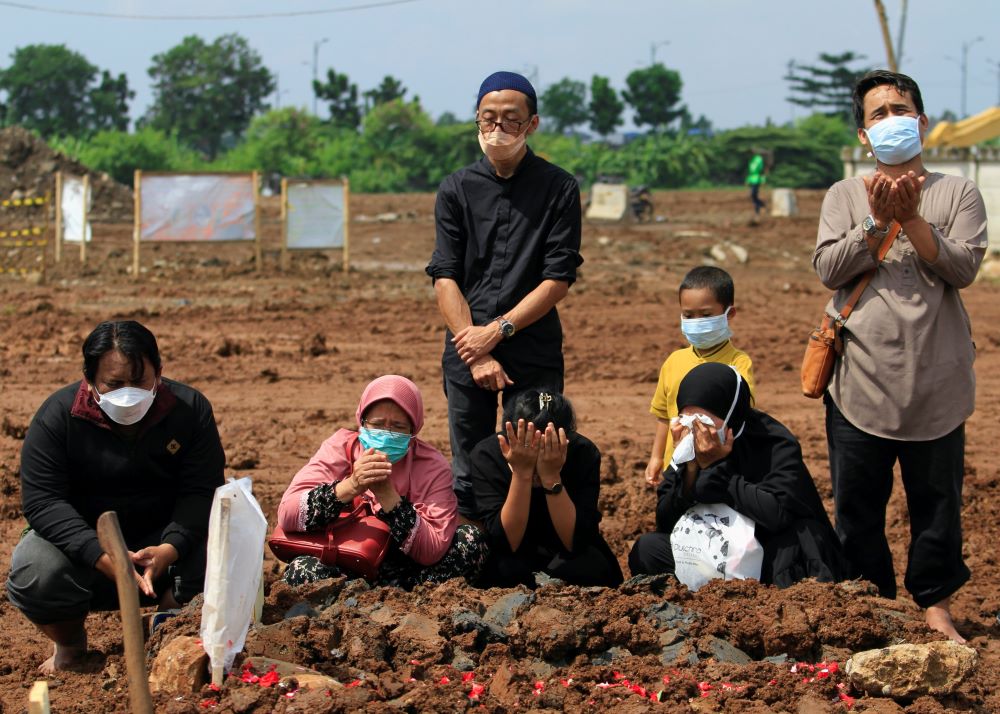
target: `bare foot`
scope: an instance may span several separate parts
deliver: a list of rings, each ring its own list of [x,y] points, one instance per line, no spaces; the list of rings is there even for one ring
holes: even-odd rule
[[[952,640],[960,644],[966,644],[966,640],[957,632],[952,619],[949,608],[949,600],[947,599],[928,607],[925,612],[925,621],[930,628],[944,634]]]
[[[65,646],[55,645],[53,655],[42,663],[38,668],[39,672],[46,675],[51,675],[60,670],[72,669],[76,665],[80,663],[86,652],[86,645],[80,646]]]

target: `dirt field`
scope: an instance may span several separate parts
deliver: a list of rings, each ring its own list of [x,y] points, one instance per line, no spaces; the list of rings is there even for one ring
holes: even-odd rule
[[[300,692],[293,697],[235,680],[222,691],[157,698],[157,711],[266,712],[368,710],[455,711],[479,705],[495,712],[526,708],[644,711],[843,711],[854,696],[853,711],[1000,711],[998,684],[1000,591],[993,547],[1000,538],[1000,472],[993,448],[1000,408],[1000,289],[984,280],[964,292],[978,347],[978,410],[968,423],[965,492],[965,558],[974,575],[953,602],[958,625],[981,655],[978,671],[954,696],[897,704],[852,693],[842,671],[828,666],[829,677],[794,671],[782,655],[809,662],[844,662],[852,651],[932,639],[909,598],[883,602],[861,585],[828,586],[806,583],[782,592],[748,583],[712,584],[696,594],[658,582],[624,591],[590,591],[558,586],[539,589],[500,636],[463,624],[492,605],[510,605],[510,591],[477,591],[456,583],[412,593],[334,583],[299,594],[275,585],[277,564],[268,557],[266,625],[250,635],[246,652],[307,664],[355,686],[327,692]],[[6,572],[20,529],[19,454],[26,426],[45,396],[80,376],[80,344],[96,323],[107,318],[138,318],[156,333],[164,358],[164,374],[200,388],[214,405],[227,455],[227,474],[252,476],[255,492],[271,523],[286,482],[335,428],[351,425],[359,393],[370,378],[386,373],[407,374],[423,389],[427,415],[423,438],[449,451],[440,369],[443,329],[424,268],[433,246],[433,197],[429,195],[352,196],[351,272],[340,272],[340,253],[296,253],[290,272],[278,273],[278,230],[273,201],[265,217],[264,272],[255,273],[252,246],[144,245],[142,281],[131,281],[131,225],[97,225],[88,264],[81,270],[74,251],[39,286],[8,278],[0,282],[0,538],[0,571]],[[830,491],[821,403],[799,396],[798,371],[804,340],[828,296],[809,266],[822,192],[798,192],[801,217],[750,223],[749,201],[742,191],[657,193],[655,224],[585,227],[581,276],[560,309],[566,335],[567,392],[577,408],[579,429],[603,450],[603,530],[622,562],[634,537],[652,528],[655,494],[642,483],[654,423],[647,406],[664,356],[681,345],[675,292],[681,276],[719,242],[732,241],[750,252],[745,266],[730,256],[723,265],[735,276],[740,313],[734,321],[735,342],[755,360],[758,405],[785,423],[797,436],[829,509]],[[117,612],[90,616],[91,673],[62,673],[50,682],[53,712],[127,712],[125,668]],[[0,712],[23,712],[36,667],[50,652],[43,638],[3,599],[0,610]],[[905,504],[898,482],[887,519],[900,587],[909,537]],[[169,636],[198,633],[196,610],[166,624],[149,643],[150,658]],[[439,629],[415,635],[399,624],[407,613],[422,615]],[[740,648],[756,661],[746,664],[728,663],[721,640]],[[304,599],[316,614],[284,619],[285,610]],[[678,658],[665,665],[659,655],[673,636]],[[391,210],[401,219],[385,223],[367,219]],[[662,609],[664,599],[698,614]],[[662,690],[662,704],[647,697]]]

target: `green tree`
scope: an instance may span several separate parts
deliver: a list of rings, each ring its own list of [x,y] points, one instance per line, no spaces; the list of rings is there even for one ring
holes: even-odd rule
[[[196,152],[178,142],[176,138],[165,134],[161,131],[146,127],[131,133],[111,130],[101,131],[88,138],[66,138],[56,139],[51,142],[52,148],[70,156],[92,169],[107,173],[120,183],[132,186],[135,169],[154,171],[188,171],[202,169],[204,165]]]
[[[624,103],[620,100],[616,91],[611,87],[609,79],[595,74],[591,79],[589,108],[590,114],[590,127],[601,136],[606,136],[614,131],[622,122],[622,115],[624,108]]]
[[[437,118],[436,125],[441,127],[458,125],[463,123],[452,111],[445,111]],[[471,119],[465,123],[471,124]]]
[[[561,134],[567,130],[586,121],[588,117],[586,98],[586,86],[584,82],[573,80],[567,76],[557,82],[548,86],[540,98],[540,113],[545,116],[546,121],[552,123],[554,131]]]
[[[819,53],[819,64],[810,66],[792,63],[789,73],[783,78],[789,82],[791,95],[786,99],[791,103],[801,106],[819,110],[829,116],[842,116],[849,121],[853,121],[852,102],[853,87],[859,78],[868,71],[869,67],[853,68],[848,65],[864,60],[864,56],[850,51],[839,54]]]
[[[327,134],[337,131],[301,109],[286,107],[256,116],[251,122],[241,143],[214,163],[221,169],[238,171],[259,170],[268,174],[277,173],[285,176],[302,177],[308,176],[311,159]]]
[[[128,111],[128,101],[133,98],[135,93],[129,89],[126,76],[121,73],[116,79],[106,69],[102,74],[100,84],[91,91],[90,98],[92,113],[92,127],[98,131],[107,130],[127,131],[129,122]]]
[[[383,104],[403,99],[407,91],[400,80],[395,78],[390,75],[386,75],[379,86],[364,93],[367,108],[370,110]]]
[[[625,100],[633,109],[635,113],[634,121],[638,125],[648,124],[653,130],[661,130],[686,113],[686,107],[678,105],[682,88],[682,81],[679,72],[668,69],[661,63],[656,63],[648,67],[632,71],[626,79],[627,90],[622,93]]]
[[[318,99],[327,102],[330,114],[330,122],[333,126],[355,130],[359,127],[362,115],[357,84],[350,82],[347,74],[339,74],[332,68],[327,71],[327,78],[326,82],[313,81],[313,90]]]
[[[196,35],[186,36],[181,43],[164,53],[155,55],[148,73],[153,81],[154,103],[145,119],[150,126],[175,133],[178,137],[210,158],[214,158],[225,144],[235,144],[255,114],[268,107],[264,100],[274,89],[274,80],[269,70],[262,65],[260,55],[238,34],[225,34],[209,44]]]
[[[7,95],[4,123],[22,125],[47,137],[62,136],[86,136],[104,128],[126,128],[128,124],[128,102],[135,94],[129,90],[126,76],[122,74],[115,78],[105,70],[97,84],[98,69],[80,54],[60,45],[35,44],[16,49],[12,54],[12,63],[6,70],[0,70],[0,90]]]

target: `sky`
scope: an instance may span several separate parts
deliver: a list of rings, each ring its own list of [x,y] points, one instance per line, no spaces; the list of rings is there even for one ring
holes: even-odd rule
[[[307,0],[86,0],[33,0],[0,3],[0,68],[7,66],[14,48],[35,43],[66,44],[99,68],[126,74],[136,96],[131,105],[133,118],[143,115],[153,99],[147,71],[152,58],[194,33],[209,41],[228,32],[244,36],[278,80],[278,93],[269,97],[270,105],[311,107],[314,50],[320,77],[331,67],[348,75],[361,91],[377,86],[387,73],[399,78],[433,117],[446,112],[471,119],[481,79],[497,69],[519,71],[531,78],[538,93],[565,76],[589,83],[592,74],[607,76],[619,91],[631,71],[649,65],[652,57],[682,75],[682,100],[694,117],[704,114],[717,129],[786,122],[809,112],[788,102],[787,64],[814,64],[820,52],[835,54],[850,50],[866,56],[868,65],[885,66],[886,54],[873,0],[538,0],[482,3],[465,0]],[[963,54],[967,61],[967,113],[973,114],[1000,103],[1000,8],[999,0],[909,0],[900,69],[918,81],[928,115],[937,116],[947,109],[961,115]],[[64,14],[81,11],[117,15],[173,15],[199,18],[176,20],[130,19]],[[903,0],[884,0],[894,43],[898,34]],[[327,10],[339,12],[258,19],[235,19],[231,16],[267,13],[300,13]]]

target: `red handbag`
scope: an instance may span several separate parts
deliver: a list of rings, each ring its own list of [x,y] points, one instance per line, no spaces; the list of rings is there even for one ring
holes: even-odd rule
[[[297,556],[314,556],[326,565],[334,565],[341,569],[360,575],[369,580],[377,578],[379,567],[387,552],[390,540],[390,527],[375,515],[370,502],[358,496],[351,511],[344,511],[322,531],[285,533],[280,526],[276,526],[268,542],[270,549],[280,561],[289,562]]]

